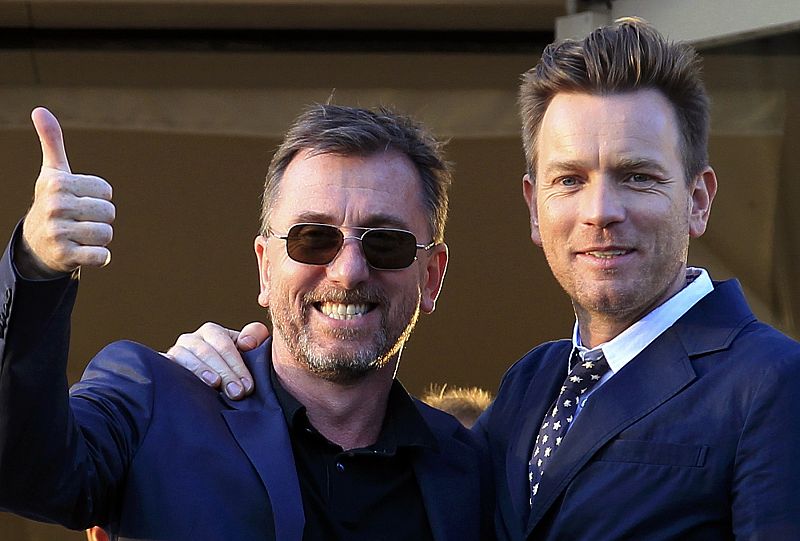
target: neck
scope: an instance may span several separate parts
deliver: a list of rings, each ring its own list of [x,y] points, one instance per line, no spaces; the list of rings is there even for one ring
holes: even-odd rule
[[[661,294],[642,307],[636,307],[628,310],[620,309],[608,309],[604,310],[588,308],[581,306],[573,300],[573,305],[578,323],[582,345],[589,348],[594,348],[615,338],[636,322],[670,299],[686,285],[686,269],[684,265],[678,275]]]
[[[580,332],[580,341],[582,345],[590,349],[607,342],[611,340],[620,334],[637,320],[625,320],[618,318],[612,317],[607,314],[585,310],[576,305],[575,310],[577,320]]]
[[[279,381],[292,396],[305,406],[309,420],[316,429],[330,441],[339,445],[345,450],[367,446],[376,442],[380,433],[385,415],[398,358],[395,358],[385,366],[372,372],[355,382],[345,383],[332,382],[313,373],[296,361],[287,362],[277,358],[273,348],[273,362]]]

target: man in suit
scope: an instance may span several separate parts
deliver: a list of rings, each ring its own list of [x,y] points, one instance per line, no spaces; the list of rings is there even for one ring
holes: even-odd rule
[[[577,316],[572,338],[537,346],[506,373],[496,400],[476,428],[489,440],[498,501],[496,523],[501,539],[666,539],[683,540],[750,539],[800,539],[800,390],[800,345],[754,318],[736,281],[712,282],[705,270],[687,267],[688,239],[704,234],[718,179],[708,163],[709,106],[695,51],[686,44],[670,43],[642,20],[628,19],[597,30],[581,42],[568,41],[548,46],[537,66],[525,74],[520,91],[524,144],[529,169],[523,180],[524,196],[530,211],[532,241],[542,248],[551,270],[572,301]]]
[[[499,539],[588,540],[631,540],[800,539],[800,345],[754,318],[736,281],[713,282],[705,270],[686,266],[689,239],[704,234],[717,187],[716,175],[708,163],[709,101],[700,77],[698,55],[689,45],[669,42],[643,20],[627,19],[599,29],[582,41],[569,40],[547,46],[538,65],[524,75],[520,98],[528,172],[523,179],[523,193],[530,212],[531,240],[542,248],[552,272],[571,299],[576,315],[572,338],[544,344],[532,350],[506,373],[495,401],[474,427],[489,443],[497,499],[496,528]],[[185,363],[187,351],[199,351],[194,341],[181,339],[174,358]],[[236,366],[236,357],[221,349],[230,364]],[[257,339],[264,329],[248,329]]]
[[[245,355],[250,377],[226,382],[226,388],[257,388],[246,400],[236,402],[206,386],[156,352],[131,342],[112,343],[91,361],[81,381],[68,392],[65,377],[71,308],[76,294],[78,266],[106,264],[114,214],[110,184],[97,177],[71,174],[57,120],[45,109],[34,110],[33,119],[42,144],[43,164],[32,207],[0,261],[0,282],[5,295],[0,326],[0,509],[78,529],[98,524],[118,539],[435,540],[483,539],[491,535],[491,487],[485,482],[488,464],[482,446],[456,420],[411,398],[394,378],[401,350],[420,312],[433,312],[449,256],[443,240],[450,172],[437,141],[412,120],[388,111],[317,105],[299,117],[272,160],[265,187],[262,230],[255,240],[260,283],[259,304],[268,308],[277,332],[272,340]]]

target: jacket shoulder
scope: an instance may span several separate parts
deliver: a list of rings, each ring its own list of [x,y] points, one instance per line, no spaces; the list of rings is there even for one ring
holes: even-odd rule
[[[500,388],[508,386],[512,386],[521,382],[526,384],[534,373],[541,369],[543,365],[548,364],[555,359],[564,360],[573,346],[571,340],[565,339],[560,339],[543,343],[533,348],[508,368],[501,381]]]
[[[437,438],[440,440],[444,437],[453,437],[471,444],[474,443],[474,439],[470,432],[452,415],[429,405],[414,397],[412,400],[428,426]]]
[[[132,341],[123,340],[111,343],[102,349],[88,364],[80,380],[70,388],[70,396],[74,398],[87,398],[91,400],[101,397],[117,401],[129,407],[135,407],[143,418],[150,418],[157,394],[165,403],[186,402],[190,396],[198,393],[212,395],[218,393],[201,382],[190,372],[153,349]]]

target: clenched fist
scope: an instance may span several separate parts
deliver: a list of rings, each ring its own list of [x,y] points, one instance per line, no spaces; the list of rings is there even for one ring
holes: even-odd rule
[[[42,154],[42,167],[36,183],[34,201],[24,221],[22,239],[15,251],[15,262],[19,273],[27,278],[48,278],[72,271],[81,266],[91,266],[102,267],[110,262],[111,254],[107,247],[113,236],[112,224],[115,217],[115,208],[112,202],[112,187],[108,182],[97,176],[72,174],[65,150],[61,128],[56,118],[46,108],[35,108],[31,116],[41,144]]]

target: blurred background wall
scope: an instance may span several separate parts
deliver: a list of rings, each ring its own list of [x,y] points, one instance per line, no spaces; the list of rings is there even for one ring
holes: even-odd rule
[[[524,171],[515,101],[519,74],[534,65],[543,47],[557,36],[583,33],[620,15],[640,14],[676,39],[690,39],[702,50],[713,107],[711,159],[721,181],[708,233],[691,245],[690,262],[708,267],[715,278],[739,277],[757,314],[797,338],[800,334],[800,87],[800,5],[794,0],[659,2],[655,0],[588,2],[554,0],[203,0],[7,0],[0,3],[0,229],[8,236],[29,205],[41,155],[28,115],[35,105],[48,105],[61,120],[73,171],[100,175],[112,182],[117,212],[112,264],[107,269],[84,271],[74,322],[69,377],[78,379],[88,359],[108,342],[126,337],[163,350],[180,334],[210,319],[234,328],[265,315],[256,302],[258,285],[252,241],[258,227],[259,197],[268,162],[285,129],[306,103],[332,100],[346,105],[392,105],[425,121],[439,136],[449,139],[448,154],[456,169],[447,238],[452,258],[437,313],[422,319],[405,352],[399,375],[411,392],[419,393],[431,382],[481,386],[494,392],[507,366],[539,342],[569,335],[573,318],[570,304],[551,276],[540,251],[531,244],[520,182]],[[82,535],[0,514],[0,540],[81,540]]]

